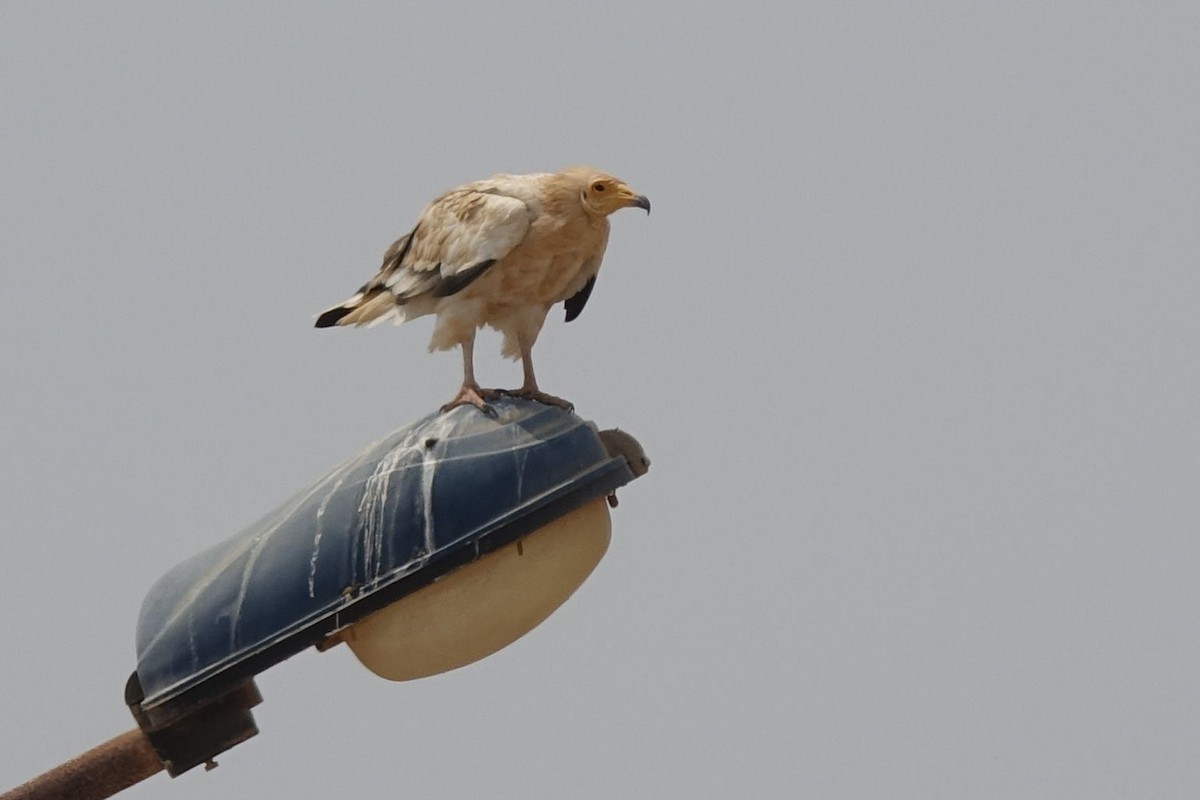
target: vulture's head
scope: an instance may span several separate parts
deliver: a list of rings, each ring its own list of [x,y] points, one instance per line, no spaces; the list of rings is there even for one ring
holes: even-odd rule
[[[636,192],[619,179],[601,172],[579,172],[580,178],[584,181],[581,196],[582,203],[588,211],[599,216],[606,216],[623,208],[636,206],[649,212],[651,207],[650,201],[643,195]]]

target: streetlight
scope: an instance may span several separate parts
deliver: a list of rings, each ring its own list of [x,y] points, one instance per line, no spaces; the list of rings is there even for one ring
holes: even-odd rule
[[[126,685],[126,701],[140,727],[0,798],[106,797],[164,768],[175,777],[258,733],[250,709],[262,700],[253,679],[259,672],[309,647],[323,650],[344,641],[367,668],[388,679],[411,680],[463,666],[501,649],[543,621],[574,592],[605,554],[610,535],[609,504],[615,505],[615,490],[646,471],[649,462],[634,438],[618,430],[601,430],[567,411],[529,401],[506,399],[494,403],[494,418],[468,406],[424,418],[371,445],[241,533],[173,567],[146,594],[137,628],[137,668]],[[98,782],[94,776],[115,771],[114,781]]]

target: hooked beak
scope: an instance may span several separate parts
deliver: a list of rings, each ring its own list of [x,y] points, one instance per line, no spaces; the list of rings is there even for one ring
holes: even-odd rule
[[[622,184],[618,187],[617,194],[621,202],[619,207],[637,207],[643,209],[649,214],[651,207],[650,200],[645,196],[639,194],[626,185]]]
[[[625,207],[637,207],[645,210],[649,214],[651,208],[651,204],[649,199],[643,195],[638,194],[627,187],[622,187],[620,194],[623,201],[622,205]]]

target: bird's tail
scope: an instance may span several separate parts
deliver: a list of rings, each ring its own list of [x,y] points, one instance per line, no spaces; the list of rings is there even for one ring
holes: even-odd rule
[[[361,326],[381,322],[396,315],[397,309],[394,295],[387,288],[375,287],[370,289],[364,288],[342,303],[327,310],[318,316],[314,327],[321,328],[336,326]]]

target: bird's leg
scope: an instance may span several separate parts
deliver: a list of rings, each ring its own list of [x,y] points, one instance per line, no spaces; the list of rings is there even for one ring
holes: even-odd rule
[[[531,399],[544,404],[560,407],[570,412],[574,412],[574,406],[567,400],[541,391],[538,387],[532,363],[532,345],[522,339],[520,343],[521,357],[524,378],[523,385],[517,390],[501,390],[501,394],[522,398]]]
[[[486,399],[495,399],[498,395],[496,391],[482,389],[476,381],[473,369],[473,359],[474,329],[470,337],[460,345],[462,351],[464,376],[462,385],[454,398],[441,407],[441,411],[445,412],[462,405],[471,404],[490,416],[495,416],[495,411],[487,404]]]

